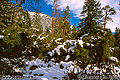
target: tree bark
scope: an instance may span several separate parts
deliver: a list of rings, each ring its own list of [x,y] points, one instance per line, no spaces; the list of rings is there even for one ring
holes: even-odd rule
[[[52,31],[51,35],[53,36],[53,31],[54,25],[54,21],[55,9],[55,0],[54,0],[53,7],[53,13],[52,24]]]
[[[105,17],[104,28],[104,34],[103,34],[105,37],[105,30],[106,26],[107,16],[107,11]]]

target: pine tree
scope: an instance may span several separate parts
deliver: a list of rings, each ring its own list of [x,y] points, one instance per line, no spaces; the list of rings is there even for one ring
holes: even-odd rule
[[[53,32],[54,26],[54,21],[55,9],[55,4],[56,0],[54,0],[53,7],[53,13],[52,24],[52,31],[51,35],[53,36]]]
[[[1,3],[0,8],[1,6],[1,13],[0,18],[1,16],[0,22],[4,24],[5,25],[1,25],[2,34],[4,35],[4,39],[5,39],[4,41],[9,44],[14,44],[12,45],[16,44],[20,44],[20,39],[21,41],[20,37],[20,33],[23,32],[27,32],[24,30],[30,28],[31,24],[30,16],[29,16],[28,12],[24,12],[24,9],[23,11],[22,6],[15,8],[12,3],[7,2],[3,1],[5,2]]]
[[[60,24],[59,23],[61,15],[62,14],[60,8],[59,9],[60,5],[59,3],[61,3],[59,1],[61,0],[57,0],[55,6],[55,27],[59,26]]]
[[[70,18],[71,18],[69,6],[66,6],[66,8],[63,15],[63,27],[62,25],[63,31],[63,37],[65,37],[65,35],[70,33]]]
[[[110,7],[108,4],[107,6],[103,7],[104,13],[105,11],[104,17],[105,15],[104,26],[104,34],[102,35],[105,35],[105,30],[107,21],[111,21],[113,19],[109,16],[111,15],[115,15],[116,13],[115,9]]]
[[[102,33],[102,27],[100,26],[102,17],[103,15],[102,16],[102,11],[100,6],[100,4],[101,6],[100,1],[92,0],[86,0],[84,5],[83,6],[83,11],[81,12],[81,16],[83,16],[83,18],[79,20],[81,21],[78,27],[79,29],[79,33],[78,35],[79,37],[85,34],[88,34],[86,35],[82,38],[83,40],[83,42],[84,40],[86,44],[89,43],[88,48],[90,53],[89,54],[91,61],[94,59],[95,55],[94,50],[92,44],[94,45],[97,38],[97,40],[98,40]]]
[[[53,11],[52,24],[52,31],[51,35],[53,36],[54,32],[55,33],[59,34],[59,31],[58,31],[60,27],[57,27],[62,25],[61,22],[61,18],[62,20],[61,15],[61,13],[59,7],[60,6],[59,1],[61,0],[54,0],[53,7]]]
[[[83,7],[83,11],[81,12],[81,16],[84,18],[80,19],[80,22],[78,28],[80,28],[80,34],[79,35],[86,34],[90,33],[88,34],[92,35],[96,33],[95,31],[100,28],[98,27],[100,26],[98,26],[102,17],[101,13],[102,15],[102,11],[100,6],[100,4],[101,6],[100,1],[92,0],[86,0],[84,6]]]
[[[27,37],[29,33],[29,30],[31,26],[31,23],[30,16],[27,11],[25,13],[24,10],[22,8],[21,4],[19,4],[19,7],[17,7],[13,6],[13,4],[6,1],[2,1],[4,2],[1,2],[0,7],[1,9],[0,14],[1,14],[0,16],[1,20],[0,18],[0,23],[3,23],[1,24],[0,25],[1,26],[0,29],[1,33],[0,34],[2,34],[4,37],[3,42],[5,44],[2,45],[4,49],[4,52],[3,53],[9,54],[5,56],[8,57],[13,57],[21,55],[23,54],[21,54],[24,49],[24,44],[28,45],[26,43],[26,41],[23,45],[23,41],[21,35],[23,36],[22,33],[27,34],[25,37]],[[4,46],[5,45],[7,46]]]
[[[55,23],[54,32],[54,36],[58,38],[62,36],[62,28],[63,22],[62,13],[59,7],[60,7],[60,3],[59,5],[60,1],[59,3],[60,0],[57,0],[56,2],[55,11]]]

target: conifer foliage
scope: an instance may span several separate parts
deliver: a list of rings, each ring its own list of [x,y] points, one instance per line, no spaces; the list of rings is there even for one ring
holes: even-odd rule
[[[112,30],[106,29],[107,34],[105,35],[107,36],[103,36],[104,32],[103,33],[102,18],[105,16],[103,15],[102,14],[102,10],[100,1],[94,0],[86,0],[84,5],[83,6],[83,11],[81,12],[81,16],[84,18],[80,19],[79,27],[78,25],[79,31],[78,36],[82,36],[82,40],[86,42],[85,43],[88,45],[84,48],[89,49],[89,53],[88,53],[89,55],[90,61],[91,59],[90,63],[94,63],[99,64],[102,62],[106,62],[106,61],[111,55],[110,47],[111,49],[114,45],[115,39],[111,31]],[[110,15],[115,14],[115,12],[113,8],[112,8],[108,11],[110,11],[109,13]]]
[[[12,63],[17,65],[18,67],[21,66],[25,66],[24,62],[23,62],[22,58],[31,60],[33,56],[45,61],[45,62],[52,61],[59,63],[62,61],[66,62],[71,61],[73,61],[78,68],[79,65],[79,68],[84,70],[90,63],[91,65],[96,64],[99,68],[100,64],[110,62],[109,57],[114,56],[118,58],[120,60],[119,55],[120,57],[120,29],[118,28],[117,27],[114,36],[111,31],[111,30],[106,28],[106,22],[109,18],[110,20],[112,19],[108,16],[116,13],[115,9],[108,6],[103,7],[105,8],[101,8],[101,4],[100,1],[94,0],[85,0],[85,3],[83,7],[83,11],[81,13],[82,18],[80,20],[79,27],[78,25],[79,30],[77,30],[76,26],[72,26],[70,22],[71,17],[70,13],[70,9],[67,5],[64,11],[63,9],[63,12],[59,10],[59,6],[57,2],[59,2],[59,0],[54,0],[53,7],[53,9],[52,28],[51,30],[47,29],[45,33],[42,28],[45,26],[41,24],[41,18],[42,18],[39,14],[39,12],[36,12],[34,16],[31,19],[31,17],[28,12],[29,11],[24,11],[22,7],[22,3],[18,4],[19,6],[17,7],[7,1],[2,0],[0,5],[0,70],[1,70],[7,67],[12,71],[12,66],[13,67]],[[19,62],[17,59],[15,63],[11,61],[11,66],[5,63],[2,63],[4,59],[11,59],[13,60],[17,58],[19,58]],[[63,65],[61,63],[60,68],[61,69],[65,69]],[[102,24],[103,20],[102,20],[105,16],[105,21],[103,26]],[[102,10],[104,10],[106,14],[104,16],[102,12]],[[49,65],[48,65],[49,68],[51,66]],[[23,63],[19,63],[20,61]],[[9,72],[9,71],[5,73],[9,73]],[[107,35],[102,35],[105,34]],[[11,73],[15,72],[14,72],[10,72]]]
[[[24,9],[23,11],[22,6],[15,8],[12,3],[10,3],[6,1],[3,2],[2,1],[0,5],[1,9],[1,14],[0,16],[1,20],[0,18],[1,22],[0,20],[1,24],[2,22],[1,27],[1,31],[3,35],[4,33],[4,40],[6,43],[14,45],[15,44],[19,44],[19,46],[21,42],[20,35],[21,32],[26,32],[25,29],[29,28],[31,26],[31,22],[30,21],[32,20],[30,20],[28,12],[24,12]]]
[[[30,29],[31,25],[31,21],[30,16],[27,11],[25,12],[22,8],[21,4],[19,4],[19,7],[15,7],[12,3],[10,3],[7,1],[1,1],[0,8],[1,6],[0,19],[1,17],[0,22],[1,23],[0,26],[1,26],[0,29],[1,32],[0,35],[3,35],[4,36],[3,41],[3,46],[2,44],[4,51],[0,54],[4,55],[4,53],[6,53],[8,54],[4,56],[5,58],[5,56],[8,57],[14,57],[14,56],[18,57],[18,55],[23,55],[21,54],[23,50],[24,50],[26,45],[28,46],[27,42],[30,41],[27,36],[30,35],[31,30]]]
[[[84,18],[80,19],[80,22],[78,28],[79,28],[79,32],[78,36],[83,36],[82,40],[85,41],[86,44],[90,43],[89,44],[88,46],[90,47],[85,46],[89,49],[89,57],[92,63],[94,61],[95,55],[94,50],[97,50],[95,49],[94,49],[96,44],[95,44],[97,39],[98,41],[100,36],[101,38],[102,30],[102,26],[100,26],[101,22],[100,21],[103,15],[102,14],[101,6],[100,1],[92,0],[86,0],[84,5],[83,6],[83,11],[81,12],[81,16]],[[88,35],[85,35],[86,34]]]
[[[119,58],[120,54],[120,28],[116,27],[115,33],[114,37],[115,35],[115,41],[114,48],[115,46],[114,54],[112,55],[116,56],[120,61],[120,56]]]
[[[80,19],[80,22],[78,28],[80,28],[80,34],[79,35],[85,34],[89,33],[91,35],[96,34],[96,32],[100,27],[99,28],[100,20],[102,17],[102,11],[100,5],[101,5],[100,1],[92,0],[85,0],[85,3],[83,7],[83,11],[81,12],[81,16],[84,18]]]
[[[65,34],[69,34],[68,30],[69,32],[70,30],[70,20],[71,16],[70,15],[70,11],[69,6],[66,6],[66,8],[64,12],[64,13],[63,17],[64,15],[63,20],[63,35],[65,38]]]
[[[105,15],[104,22],[104,36],[105,34],[105,30],[107,22],[108,21],[113,21],[111,17],[109,16],[111,15],[115,15],[116,13],[115,9],[110,7],[109,5],[106,6],[101,9],[105,12],[104,17]]]

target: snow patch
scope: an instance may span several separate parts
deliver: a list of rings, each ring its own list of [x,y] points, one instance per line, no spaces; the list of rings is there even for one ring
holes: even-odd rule
[[[115,57],[109,57],[111,61],[112,59],[113,61],[118,62],[118,59]]]
[[[49,63],[43,63],[45,62],[38,59],[34,60],[36,61],[29,61],[28,64],[29,62],[27,69],[26,67],[27,73],[23,75],[25,76],[33,76],[33,79],[42,80],[52,80],[57,79],[58,80],[62,80],[63,78],[67,73],[67,72],[71,72],[69,71],[73,70],[74,66],[73,65],[74,63],[70,61],[71,62],[65,62],[55,63],[51,61],[47,62]],[[30,67],[34,65],[39,66],[39,68],[37,68],[34,70],[29,70]],[[60,65],[63,65],[63,68],[60,68]],[[47,66],[50,65],[49,67]]]
[[[61,42],[57,42],[59,41],[63,39],[64,38],[59,38],[54,41],[58,44],[63,44]]]
[[[78,40],[78,41],[81,46],[82,48],[84,43],[82,40]]]
[[[51,52],[46,53],[49,54],[51,56],[53,56],[55,54]]]
[[[0,39],[4,37],[5,36],[0,35]]]
[[[56,46],[58,47],[53,50],[56,51],[57,54],[60,55],[60,48],[64,49],[67,53],[67,49],[64,48],[64,45],[58,45],[60,46]]]
[[[70,57],[70,55],[67,55],[65,61],[67,61]]]

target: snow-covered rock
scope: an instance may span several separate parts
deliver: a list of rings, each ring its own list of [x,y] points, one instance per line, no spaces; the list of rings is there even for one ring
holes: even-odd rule
[[[109,57],[111,61],[112,59],[113,61],[118,62],[118,59],[115,57]]]
[[[40,15],[41,21],[40,22],[42,26],[44,32],[45,31],[48,29],[52,30],[51,29],[52,19],[53,18],[48,15],[43,13],[38,13],[39,17]],[[34,18],[36,13],[34,12],[27,12],[31,15],[30,16],[32,20]],[[37,29],[36,29],[37,31],[39,30]]]

